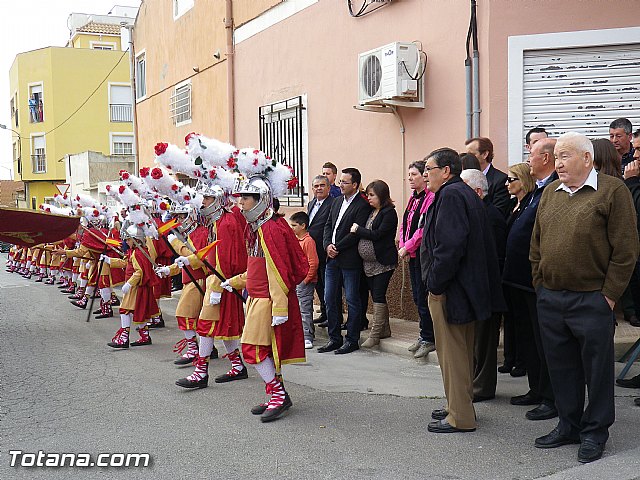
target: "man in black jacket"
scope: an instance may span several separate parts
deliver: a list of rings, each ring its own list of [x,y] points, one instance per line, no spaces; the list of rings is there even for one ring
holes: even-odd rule
[[[476,193],[460,179],[461,163],[457,152],[448,148],[441,148],[428,155],[425,169],[428,173],[428,189],[436,194],[434,202],[428,210],[421,247],[421,259],[423,278],[427,287],[429,309],[433,319],[437,352],[442,374],[448,408],[432,411],[433,422],[429,423],[428,430],[435,433],[468,432],[476,429],[472,382],[473,370],[474,322],[489,321],[493,312],[505,310],[505,305],[500,286],[500,276],[497,254],[485,206]]]
[[[322,323],[327,321],[326,305],[324,299],[324,282],[327,254],[323,246],[324,228],[328,218],[334,198],[329,195],[330,189],[330,184],[328,178],[322,175],[317,175],[312,182],[312,188],[314,197],[308,204],[307,210],[310,220],[308,232],[315,242],[319,262],[318,269],[318,278],[315,289],[320,300],[321,310],[321,316],[315,323]]]
[[[493,144],[489,138],[483,137],[470,138],[465,142],[467,153],[473,154],[479,161],[481,170],[486,176],[489,185],[489,189],[486,200],[496,206],[503,214],[505,218],[509,215],[510,197],[506,185],[507,175],[503,172],[493,167],[492,162],[494,157],[493,148]]]
[[[325,301],[327,309],[329,342],[317,350],[321,353],[333,351],[337,354],[351,353],[359,348],[361,303],[359,292],[362,267],[362,261],[358,251],[358,238],[349,231],[354,222],[364,226],[371,210],[368,201],[358,192],[361,181],[361,173],[356,168],[347,168],[342,171],[340,182],[341,195],[334,200],[324,229],[323,246],[328,257],[325,272]],[[347,334],[344,345],[340,327],[339,310],[336,300],[339,284],[338,279],[342,279],[348,305]]]

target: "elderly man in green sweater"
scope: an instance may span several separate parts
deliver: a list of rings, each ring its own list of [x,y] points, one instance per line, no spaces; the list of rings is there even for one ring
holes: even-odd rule
[[[636,216],[631,194],[622,181],[611,176],[597,173],[593,167],[593,147],[589,138],[574,132],[569,132],[559,137],[554,150],[556,171],[560,177],[546,188],[541,199],[531,240],[530,259],[532,266],[533,284],[536,290],[540,332],[559,415],[559,423],[550,433],[534,440],[537,448],[552,448],[579,442],[578,460],[584,464],[601,458],[615,416],[614,397],[614,305],[626,288],[639,252]],[[585,382],[588,392],[589,403],[585,410]]]

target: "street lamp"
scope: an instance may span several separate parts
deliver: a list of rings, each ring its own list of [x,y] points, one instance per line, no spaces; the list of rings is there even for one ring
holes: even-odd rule
[[[22,138],[20,134],[16,131],[10,128],[3,124],[0,124],[0,129],[7,130],[8,130],[12,132],[17,136],[18,142],[18,157],[17,161],[18,165],[18,172],[22,180],[21,167],[21,148]],[[1,167],[4,168],[8,168],[6,167]]]

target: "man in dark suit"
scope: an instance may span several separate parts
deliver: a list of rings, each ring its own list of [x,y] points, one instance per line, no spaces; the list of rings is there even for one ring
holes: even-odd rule
[[[475,323],[474,357],[473,403],[495,398],[497,382],[497,352],[499,337],[499,327],[501,316],[501,312],[494,312],[488,321]],[[506,245],[507,229],[506,220],[500,211],[491,203],[487,201],[488,183],[487,179],[480,171],[473,169],[462,170],[460,177],[470,186],[483,201],[487,211],[487,217],[493,234],[501,272],[504,262]]]
[[[324,228],[328,218],[334,198],[329,195],[330,189],[329,179],[322,175],[317,175],[312,182],[312,189],[314,197],[308,204],[307,210],[310,220],[308,232],[315,242],[319,261],[318,270],[318,278],[315,289],[320,300],[321,310],[321,317],[315,323],[321,324],[327,321],[326,305],[324,298],[324,280],[327,254],[323,246]]]
[[[503,214],[505,218],[509,215],[510,197],[506,185],[507,175],[503,172],[493,167],[492,162],[494,157],[493,148],[493,144],[490,139],[483,137],[477,137],[469,139],[465,142],[467,153],[473,154],[478,160],[480,164],[480,168],[485,175],[489,185],[489,189],[486,200],[496,206]]]
[[[359,289],[362,269],[362,261],[358,251],[358,237],[350,233],[350,228],[355,223],[364,226],[370,212],[370,205],[359,192],[362,177],[358,169],[347,168],[342,171],[340,182],[341,195],[334,200],[324,229],[323,244],[328,258],[325,271],[325,301],[327,309],[329,336],[329,342],[317,350],[321,353],[333,351],[337,354],[351,353],[359,348],[361,304]],[[336,300],[339,284],[338,279],[342,280],[346,295],[348,310],[346,340],[343,344],[339,316],[339,307]]]

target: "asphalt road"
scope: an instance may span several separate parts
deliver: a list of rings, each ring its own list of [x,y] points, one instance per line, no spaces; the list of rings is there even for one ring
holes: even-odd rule
[[[557,478],[640,478],[640,452],[637,448],[640,411],[630,400],[638,391],[616,389],[617,418],[603,460],[583,467],[576,461],[577,445],[547,450],[533,449],[533,439],[553,429],[555,420],[532,422],[523,418],[526,409],[509,405],[509,396],[526,392],[525,380],[501,376],[496,400],[476,405],[480,428],[473,434],[434,435],[425,431],[431,410],[444,404],[439,368],[391,355],[360,351],[342,357],[311,352],[307,363],[285,367],[284,375],[294,406],[286,418],[263,425],[248,410],[264,399],[264,384],[251,368],[250,379],[188,392],[174,385],[175,380],[190,373],[191,368],[177,369],[173,364],[172,344],[181,337],[172,317],[176,300],[162,301],[169,327],[152,332],[153,346],[116,352],[105,345],[119,326],[115,318],[85,323],[86,312],[74,309],[57,289],[5,273],[0,271],[0,479],[38,478],[269,479],[353,479],[364,478],[397,479],[522,479],[546,477]],[[96,468],[10,467],[9,450],[52,453],[149,453],[153,459],[150,468]],[[209,371],[214,376],[228,370],[227,360],[213,360]]]

